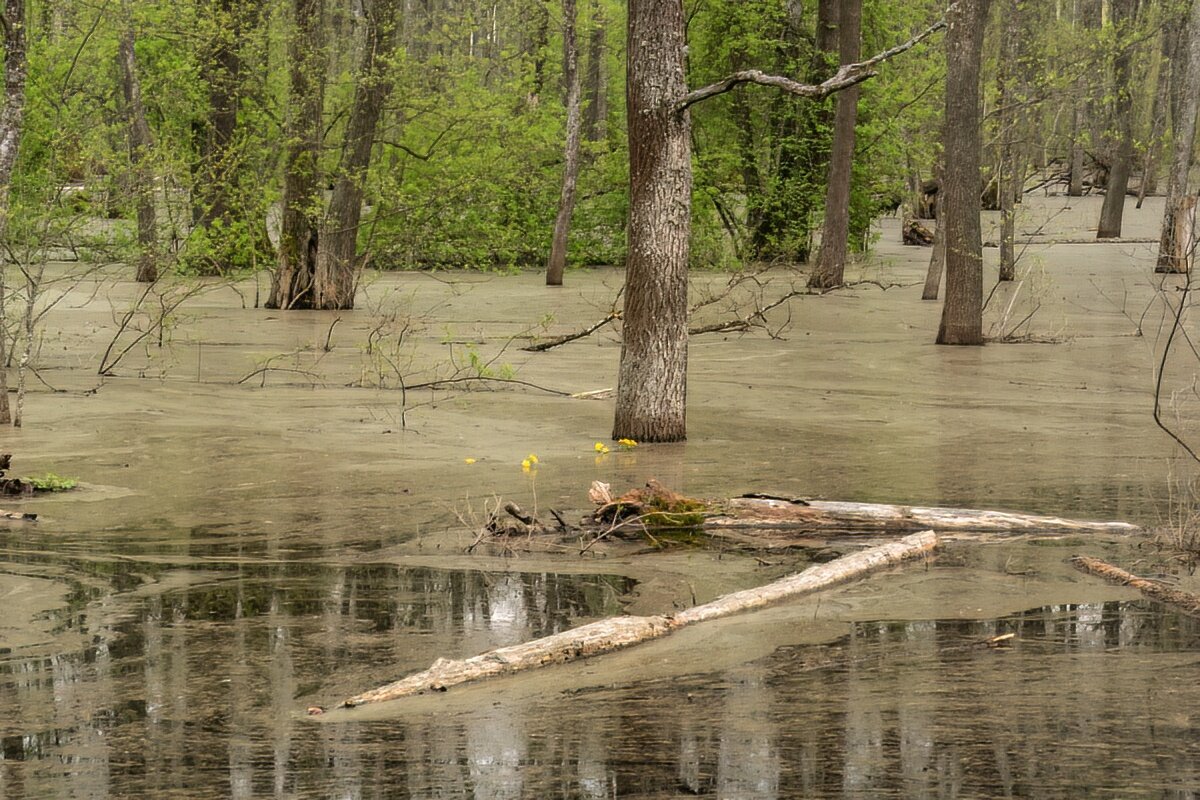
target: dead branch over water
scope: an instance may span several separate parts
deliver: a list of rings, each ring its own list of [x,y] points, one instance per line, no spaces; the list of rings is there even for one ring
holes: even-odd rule
[[[343,706],[352,707],[431,692],[441,692],[460,684],[577,660],[614,651],[663,637],[682,627],[725,617],[806,595],[931,552],[937,546],[937,537],[931,530],[841,557],[764,586],[736,592],[672,615],[630,616],[609,618],[523,644],[495,649],[464,660],[438,659],[429,669],[371,691],[356,695],[344,701]]]

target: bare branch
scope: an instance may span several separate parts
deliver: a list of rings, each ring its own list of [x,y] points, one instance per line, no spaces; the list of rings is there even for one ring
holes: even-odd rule
[[[690,92],[676,105],[676,111],[680,112],[699,102],[729,91],[741,84],[752,83],[776,87],[794,95],[815,99],[821,99],[874,77],[877,73],[874,68],[881,63],[909,50],[935,33],[947,27],[946,17],[958,4],[954,3],[947,10],[942,18],[906,42],[879,53],[864,61],[841,66],[835,75],[819,84],[804,84],[784,76],[768,75],[759,70],[746,70],[733,73],[720,81]]]

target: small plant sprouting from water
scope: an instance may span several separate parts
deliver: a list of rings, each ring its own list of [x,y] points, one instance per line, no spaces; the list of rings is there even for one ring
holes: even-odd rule
[[[76,488],[78,484],[78,479],[60,476],[52,472],[48,472],[42,475],[27,477],[25,480],[29,482],[33,487],[35,491],[50,492],[58,492],[67,491]]]

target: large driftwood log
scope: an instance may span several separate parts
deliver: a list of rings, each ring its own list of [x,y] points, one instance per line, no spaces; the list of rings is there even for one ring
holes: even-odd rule
[[[733,593],[673,615],[610,618],[519,645],[499,648],[464,660],[439,659],[427,670],[345,700],[343,706],[352,707],[436,691],[444,691],[454,685],[580,659],[613,651],[662,637],[682,627],[731,615],[811,593],[841,583],[869,572],[926,554],[936,547],[937,537],[931,530],[841,557],[764,586]]]
[[[1086,556],[1077,556],[1071,559],[1071,564],[1080,570],[1105,579],[1113,583],[1127,585],[1138,590],[1144,595],[1152,600],[1172,606],[1191,616],[1200,617],[1200,599],[1197,595],[1168,588],[1158,582],[1142,578],[1101,560]]]

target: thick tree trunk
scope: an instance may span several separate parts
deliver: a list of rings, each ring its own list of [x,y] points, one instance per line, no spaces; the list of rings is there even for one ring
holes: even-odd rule
[[[355,93],[346,128],[341,161],[329,205],[320,230],[317,263],[313,286],[313,309],[353,309],[360,264],[357,253],[357,245],[365,186],[378,122],[394,84],[387,74],[388,62],[397,41],[397,0],[376,0],[366,13],[366,37]]]
[[[808,282],[810,288],[828,289],[844,283],[844,270],[848,249],[852,171],[855,146],[859,87],[855,86],[837,94],[833,141],[828,176],[821,244],[816,264]],[[861,0],[842,0],[838,24],[840,62],[844,65],[858,62],[860,55]]]
[[[946,291],[937,343],[952,345],[983,345],[982,320],[982,258],[980,190],[981,129],[980,69],[988,0],[961,0],[948,15],[948,31],[945,42],[948,65],[945,94],[944,147],[944,179],[939,197],[945,228]]]
[[[564,24],[564,79],[566,83],[566,138],[560,203],[554,228],[545,284],[552,286],[562,286],[565,267],[572,213],[574,208],[578,175],[582,125],[581,84],[578,66],[578,50],[576,34],[576,0],[563,0]]]
[[[663,637],[683,627],[731,616],[807,595],[932,552],[939,542],[931,530],[847,555],[761,587],[739,591],[670,615],[613,617],[529,642],[497,649],[463,660],[438,659],[428,670],[345,700],[342,706],[353,707],[431,692],[441,692],[460,684],[577,660],[610,652]]]
[[[1104,202],[1101,211],[1096,238],[1117,238],[1121,236],[1123,213],[1133,159],[1133,105],[1131,93],[1132,56],[1129,43],[1122,42],[1113,60],[1114,80],[1112,110],[1117,131],[1116,151],[1109,173]],[[1111,0],[1112,22],[1119,38],[1127,35],[1127,22],[1132,20],[1136,0]]]
[[[1192,163],[1197,114],[1200,110],[1200,2],[1195,2],[1192,6],[1185,34],[1180,34],[1185,43],[1180,54],[1172,68],[1172,97],[1177,99],[1173,138],[1174,144],[1172,165],[1168,180],[1156,271],[1171,273],[1187,272],[1192,241],[1178,235],[1181,230],[1190,230],[1195,208],[1195,198],[1189,198],[1188,178]]]
[[[27,68],[25,17],[25,0],[5,0],[4,11],[6,24],[3,28],[5,81],[5,92],[0,113],[0,240],[7,234],[10,205],[10,188],[23,130]],[[4,332],[6,328],[6,287],[4,266],[0,265],[0,424],[11,424],[12,420],[8,396],[6,339]]]
[[[583,127],[585,138],[589,141],[602,141],[606,136],[606,124],[608,111],[607,98],[607,75],[605,59],[606,49],[606,20],[601,3],[597,0],[593,0],[591,7],[591,26],[588,36],[588,45],[586,78],[587,98]]]
[[[324,101],[325,67],[322,0],[293,0],[295,26],[289,48],[290,69],[289,112],[286,128],[287,132],[282,222],[278,258],[270,295],[265,307],[281,309],[313,308],[315,301],[314,284],[317,272],[319,211],[321,204],[319,173],[319,157],[323,134],[322,118]]]
[[[154,282],[158,276],[157,229],[154,190],[154,177],[149,158],[153,144],[152,135],[146,119],[137,69],[131,16],[128,4],[124,3],[124,25],[118,44],[122,86],[125,105],[128,143],[132,173],[131,182],[135,197],[139,254],[136,276],[138,282]]]
[[[689,112],[674,110],[687,92],[684,69],[684,20],[681,0],[631,0],[628,12],[628,58],[627,97],[630,162],[630,210],[623,339],[618,382],[613,437],[653,442],[680,441],[686,438],[687,298],[692,173]]]

